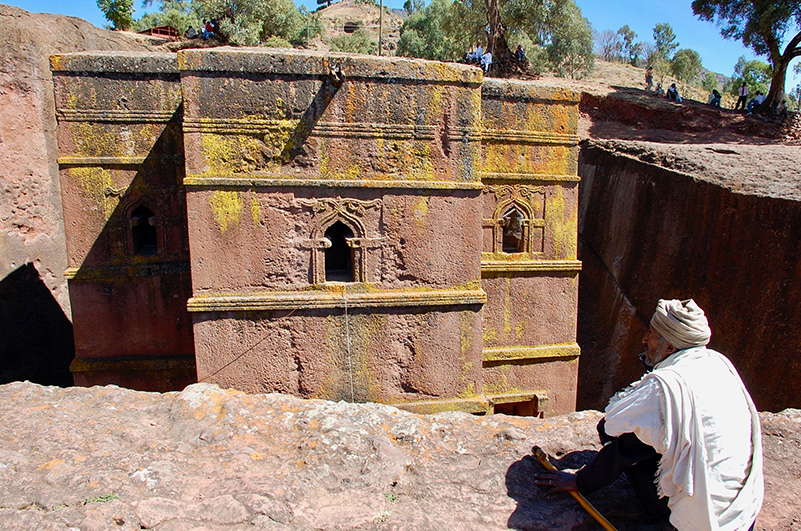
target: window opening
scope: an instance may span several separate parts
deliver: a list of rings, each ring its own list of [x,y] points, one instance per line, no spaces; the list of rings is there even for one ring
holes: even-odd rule
[[[157,237],[154,214],[151,210],[144,206],[140,206],[135,209],[131,215],[131,225],[132,229],[134,253],[143,256],[152,256],[158,253]]]
[[[517,207],[513,207],[504,214],[503,219],[503,225],[502,248],[504,253],[514,253],[525,252],[525,244],[523,228],[525,217],[521,211]]]
[[[342,221],[337,221],[326,230],[325,237],[332,245],[324,250],[325,270],[325,281],[355,282],[353,252],[347,241],[353,237],[353,233]]]
[[[345,23],[343,28],[344,32],[348,34],[352,34],[359,30],[360,28],[359,24],[356,22],[350,22],[350,21]]]

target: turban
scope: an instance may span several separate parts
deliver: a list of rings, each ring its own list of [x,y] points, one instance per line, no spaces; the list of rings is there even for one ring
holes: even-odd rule
[[[680,350],[688,348],[706,345],[710,341],[711,333],[707,319],[702,309],[691,299],[682,301],[676,300],[664,300],[660,299],[655,312],[650,322],[650,326],[654,329],[671,344]]]

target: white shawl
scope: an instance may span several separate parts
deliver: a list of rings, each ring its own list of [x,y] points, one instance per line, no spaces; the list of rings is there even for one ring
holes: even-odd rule
[[[659,495],[668,496],[671,513],[670,522],[679,529],[736,531],[750,526],[761,508],[763,493],[761,435],[756,408],[735,369],[724,356],[703,346],[679,351],[656,365],[655,370],[612,398],[606,410],[606,431],[611,437],[631,432],[662,455],[657,481]]]

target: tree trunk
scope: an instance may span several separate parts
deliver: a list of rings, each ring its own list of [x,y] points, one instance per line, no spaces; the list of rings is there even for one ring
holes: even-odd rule
[[[758,108],[760,112],[773,111],[779,103],[785,97],[784,86],[785,88],[787,69],[790,63],[783,57],[774,65],[773,74],[769,91],[765,101]]]
[[[487,50],[492,53],[493,63],[491,68],[492,73],[497,76],[506,76],[514,73],[523,71],[522,66],[518,64],[505,39],[505,27],[500,19],[498,0],[485,0],[486,4],[488,21],[487,32]]]

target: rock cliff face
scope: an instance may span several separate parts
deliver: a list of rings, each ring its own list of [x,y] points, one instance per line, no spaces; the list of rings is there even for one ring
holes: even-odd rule
[[[304,400],[282,395],[250,395],[197,383],[178,393],[143,393],[114,387],[76,388],[43,387],[25,382],[0,386],[0,482],[0,527],[8,529],[240,529],[524,529],[528,530],[595,529],[595,524],[568,495],[549,496],[532,484],[533,474],[541,470],[529,455],[532,444],[541,445],[551,456],[561,456],[558,467],[577,467],[599,449],[594,427],[601,414],[589,411],[546,419],[494,415],[478,417],[463,413],[416,415],[384,405]],[[795,409],[778,414],[762,413],[766,463],[766,501],[756,529],[795,530],[801,520],[801,414]],[[590,501],[622,531],[647,524],[626,481],[622,479],[590,496]]]
[[[71,17],[30,13],[15,7],[0,4],[0,112],[0,267],[0,336],[5,337],[0,346],[0,381],[6,382],[19,378],[36,379],[43,383],[69,384],[72,380],[67,367],[73,355],[69,301],[64,273],[67,264],[60,191],[58,181],[56,126],[49,57],[51,53],[93,50],[146,50],[148,46],[130,36],[97,28],[83,20]],[[28,354],[23,359],[18,355],[22,350]]]
[[[641,341],[658,298],[694,298],[707,312],[713,332],[710,347],[725,353],[739,370],[759,409],[775,411],[799,404],[796,380],[801,371],[801,362],[796,355],[801,345],[797,331],[801,325],[801,287],[796,280],[801,272],[799,249],[801,229],[801,186],[794,147],[715,144],[679,148],[644,142],[584,142],[580,156],[580,257],[583,262],[580,291],[578,340],[582,348],[578,408],[602,408],[610,395],[634,379],[641,370],[635,355],[643,350]]]

